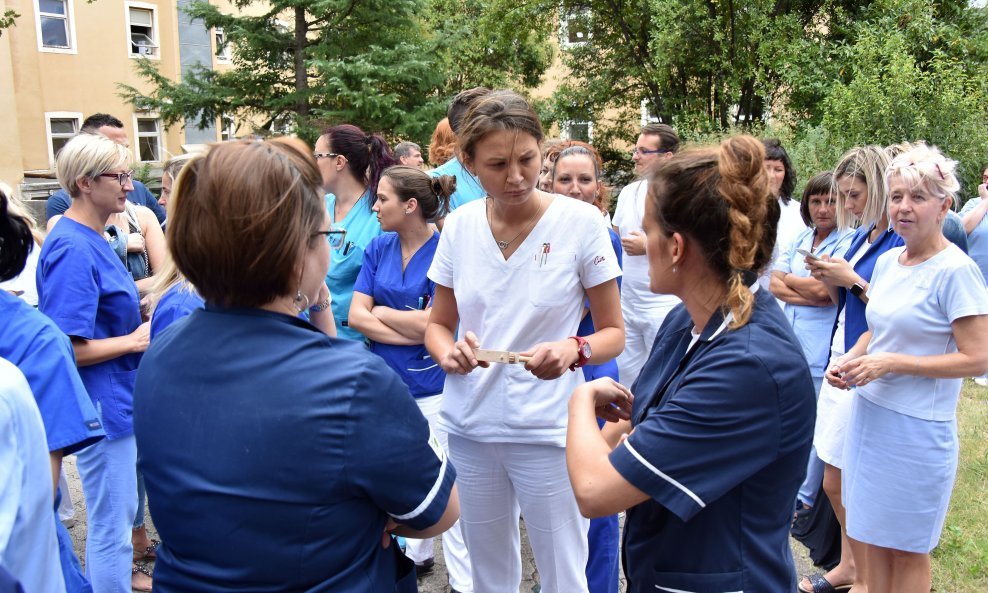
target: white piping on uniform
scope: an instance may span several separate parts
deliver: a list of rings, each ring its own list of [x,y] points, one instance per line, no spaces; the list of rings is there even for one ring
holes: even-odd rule
[[[447,458],[443,456],[442,462],[439,474],[436,481],[427,496],[414,510],[407,514],[403,515],[391,515],[396,521],[405,521],[416,517],[425,511],[429,507],[436,496],[443,482],[447,466]]]
[[[695,593],[689,591],[677,589],[663,587],[659,585],[655,585],[655,588],[662,591],[666,591],[672,593]],[[743,591],[736,591],[734,592],[724,592],[727,593],[743,593]]]
[[[696,502],[701,508],[705,508],[705,503],[695,493],[673,478],[664,473],[649,462],[642,456],[631,446],[630,441],[625,440],[624,445],[632,455],[648,469],[680,490]]]

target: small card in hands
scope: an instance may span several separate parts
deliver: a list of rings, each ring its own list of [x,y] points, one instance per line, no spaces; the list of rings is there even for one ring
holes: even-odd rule
[[[478,361],[512,364],[517,363],[527,363],[531,357],[521,355],[515,352],[495,350],[474,349],[474,354]]]

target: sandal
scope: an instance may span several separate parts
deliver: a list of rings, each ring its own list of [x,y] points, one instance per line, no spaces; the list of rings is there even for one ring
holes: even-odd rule
[[[152,571],[148,568],[146,564],[140,563],[135,563],[132,568],[132,578],[131,589],[134,591],[138,591],[142,593],[148,593],[152,591],[152,585],[150,584],[143,586],[138,586],[135,582],[135,578],[139,574],[147,575],[149,582],[152,578]]]
[[[845,593],[851,590],[852,584],[836,585],[831,584],[822,574],[813,575],[804,577],[810,582],[812,588],[809,591],[800,584],[797,589],[802,593]]]
[[[144,551],[140,552],[135,549],[133,556],[135,562],[148,560],[152,561],[156,559],[156,550],[160,544],[160,540],[151,539],[151,545],[145,547]]]

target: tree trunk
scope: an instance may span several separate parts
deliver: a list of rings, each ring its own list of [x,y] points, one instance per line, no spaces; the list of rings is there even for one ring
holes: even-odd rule
[[[295,7],[294,49],[294,61],[296,96],[296,112],[300,121],[307,121],[309,116],[308,77],[305,61],[305,53],[307,42],[307,25],[304,7]]]

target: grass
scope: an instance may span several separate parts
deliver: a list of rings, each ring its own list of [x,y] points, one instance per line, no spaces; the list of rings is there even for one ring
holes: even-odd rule
[[[960,441],[960,455],[957,478],[953,490],[949,512],[939,546],[932,554],[933,582],[935,591],[943,593],[980,593],[988,587],[988,422],[988,388],[978,386],[972,380],[965,380],[958,408],[958,429]]]

